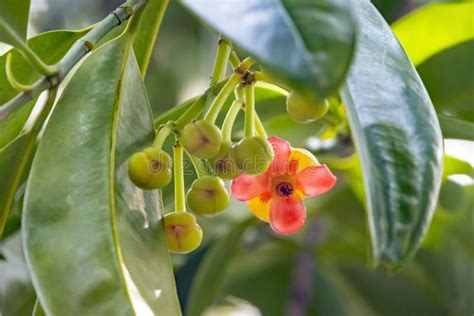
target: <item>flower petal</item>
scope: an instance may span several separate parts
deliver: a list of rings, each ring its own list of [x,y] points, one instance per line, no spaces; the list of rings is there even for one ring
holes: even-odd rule
[[[295,196],[291,196],[287,198],[275,198],[271,200],[270,207],[270,225],[274,231],[280,234],[290,234],[295,232],[301,229],[305,223],[306,217],[306,210],[302,200]]]
[[[248,201],[247,204],[250,209],[255,216],[261,220],[266,222],[270,222],[269,221],[270,203],[271,199],[262,198],[262,196],[258,196]]]
[[[332,188],[335,184],[337,179],[336,178],[327,167],[326,165],[320,165],[318,166],[314,166],[308,167],[297,173],[295,177],[296,181],[296,185],[298,189],[302,191],[305,196],[314,196],[322,194],[326,192]]]
[[[301,148],[292,148],[290,156],[290,168],[289,173],[294,174],[301,171],[306,168],[311,166],[320,165],[318,161],[314,155],[312,153],[305,149]]]
[[[281,174],[285,172],[288,168],[289,162],[289,158],[291,151],[291,146],[287,141],[282,139],[275,136],[272,136],[267,139],[272,144],[274,154],[274,158],[269,168],[268,167],[268,172],[273,175]]]
[[[241,201],[247,201],[252,199],[256,197],[265,192],[269,191],[270,187],[270,180],[267,176],[263,175],[258,176],[254,176],[243,174],[238,177],[232,181],[231,186],[231,194],[237,199]]]

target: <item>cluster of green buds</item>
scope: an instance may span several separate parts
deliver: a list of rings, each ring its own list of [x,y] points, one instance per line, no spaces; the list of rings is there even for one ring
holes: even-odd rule
[[[211,78],[211,89],[219,88],[217,94],[205,94],[191,105],[179,119],[160,126],[152,146],[132,155],[129,161],[129,178],[138,187],[145,190],[159,189],[169,184],[174,177],[175,210],[164,216],[165,233],[170,251],[176,253],[187,253],[199,247],[202,239],[202,231],[194,214],[203,217],[212,217],[224,211],[229,205],[231,198],[225,180],[232,180],[244,174],[251,175],[261,175],[267,171],[274,157],[274,152],[255,109],[255,84],[258,76],[251,69],[254,61],[250,58],[240,61],[227,41],[220,40],[213,74]],[[321,117],[327,109],[327,104],[323,102],[308,101],[292,92],[287,98],[288,112],[297,121],[308,122]],[[183,162],[185,152],[196,170],[197,176],[185,195]],[[245,133],[243,138],[234,142],[232,138],[233,125],[240,112],[245,112]],[[216,125],[216,121],[224,105],[234,93],[234,100],[228,110],[221,128]],[[162,147],[168,136],[174,136],[173,159]],[[226,69],[229,60],[235,70],[228,78],[224,79]],[[188,208],[192,213],[187,212]]]

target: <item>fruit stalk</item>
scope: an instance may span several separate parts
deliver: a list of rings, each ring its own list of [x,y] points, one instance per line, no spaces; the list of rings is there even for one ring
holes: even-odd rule
[[[245,137],[251,137],[255,135],[255,97],[254,92],[255,94],[255,88],[254,84],[247,84],[245,87]]]
[[[223,140],[226,141],[231,141],[232,130],[235,120],[243,106],[243,102],[240,100],[236,99],[232,104],[225,118],[222,126]]]
[[[213,86],[224,78],[227,68],[227,66],[232,49],[229,43],[225,39],[220,38],[218,44],[217,52],[214,66],[210,82],[210,86]]]
[[[242,61],[239,65],[229,79],[222,88],[212,104],[210,106],[208,111],[205,115],[204,119],[213,124],[217,118],[222,107],[232,92],[235,87],[240,83],[243,74],[252,66],[253,62],[252,58],[249,57]]]
[[[183,154],[183,148],[179,142],[176,142],[173,147],[174,167],[174,180],[175,202],[175,212],[186,212],[185,205],[185,187],[184,183]]]
[[[159,129],[156,137],[153,143],[153,147],[157,149],[158,150],[162,148],[163,144],[168,136],[173,132],[172,128],[168,125],[164,125]]]

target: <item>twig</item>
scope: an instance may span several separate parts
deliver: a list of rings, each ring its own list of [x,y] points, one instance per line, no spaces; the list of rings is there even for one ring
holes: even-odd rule
[[[135,12],[146,4],[148,0],[134,1],[132,5],[125,3],[113,11],[84,36],[73,44],[73,45],[57,65],[58,67],[58,74],[53,77],[44,76],[31,85],[31,90],[20,93],[0,107],[0,122],[4,120],[8,115],[35,98],[44,90],[57,86],[71,70],[86,54],[91,51],[98,42],[101,39],[113,29],[128,20]]]

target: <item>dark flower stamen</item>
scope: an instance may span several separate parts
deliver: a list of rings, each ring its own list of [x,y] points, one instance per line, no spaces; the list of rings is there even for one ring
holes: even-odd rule
[[[292,194],[294,190],[292,185],[288,182],[282,182],[278,184],[276,188],[276,191],[279,196],[287,197],[291,195]]]

